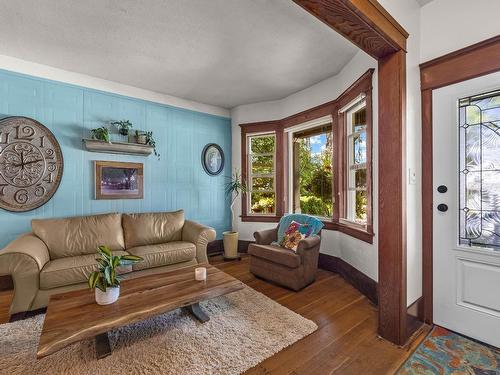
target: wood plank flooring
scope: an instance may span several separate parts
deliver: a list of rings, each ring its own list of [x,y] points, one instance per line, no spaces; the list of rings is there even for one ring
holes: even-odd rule
[[[377,308],[363,295],[338,275],[324,270],[318,270],[316,282],[299,292],[294,292],[254,277],[249,271],[248,257],[244,256],[241,261],[223,262],[222,257],[211,257],[210,263],[288,308],[313,321],[318,325],[318,330],[312,334],[264,361],[245,373],[249,375],[262,374],[313,374],[317,375],[330,374],[393,374],[406,359],[426,335],[427,329],[422,330],[408,347],[400,348],[377,337]]]

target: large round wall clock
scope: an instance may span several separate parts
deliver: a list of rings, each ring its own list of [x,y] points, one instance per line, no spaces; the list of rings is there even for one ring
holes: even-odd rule
[[[8,117],[0,121],[0,208],[10,211],[21,212],[32,210],[37,208],[49,201],[56,191],[60,183],[63,171],[63,156],[59,144],[50,130],[40,123],[32,119],[24,117]]]

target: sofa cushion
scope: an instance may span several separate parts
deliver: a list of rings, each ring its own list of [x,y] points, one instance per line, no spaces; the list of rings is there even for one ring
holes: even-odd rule
[[[150,213],[130,214],[123,214],[123,226],[126,248],[129,249],[135,247],[147,245],[161,244],[173,241],[180,241],[182,237],[182,229],[184,225],[184,211],[181,210],[173,212]]]
[[[32,227],[33,233],[43,241],[47,246],[51,260],[67,257],[96,253],[98,246],[102,245],[106,245],[112,250],[124,250],[124,240],[120,214],[105,214],[98,215],[57,219],[36,219],[32,220]]]
[[[98,270],[98,266],[96,260],[99,256],[96,252],[95,254],[75,256],[62,258],[49,261],[43,268],[40,273],[40,289],[50,289],[58,287],[87,282],[88,277],[91,272]],[[132,271],[132,265],[128,265],[117,268],[117,273],[122,274],[127,273]],[[124,251],[114,251],[113,255],[127,255],[128,253]]]
[[[253,256],[257,257],[292,268],[296,268],[300,266],[301,262],[300,256],[292,250],[287,249],[280,247],[272,245],[266,245],[250,244],[248,248],[248,253]]]
[[[132,265],[133,270],[140,270],[157,267],[189,261],[195,259],[196,255],[196,247],[192,242],[176,241],[172,241],[167,243],[162,244],[142,246],[131,248],[127,250],[130,254],[136,255],[141,257],[145,260],[143,261]]]

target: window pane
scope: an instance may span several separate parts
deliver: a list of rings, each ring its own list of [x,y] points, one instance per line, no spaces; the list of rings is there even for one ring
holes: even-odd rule
[[[274,189],[274,178],[266,177],[255,177],[253,178],[252,179],[252,185],[251,190],[254,191],[260,190],[260,191],[264,190],[265,191],[273,191]]]
[[[359,164],[366,163],[366,127],[364,126],[362,127],[357,127],[361,129],[360,132],[355,135],[354,135],[353,139],[354,145],[353,149],[354,153],[353,158],[355,164]]]
[[[251,200],[250,204],[251,208],[251,214],[271,214],[275,213],[275,193],[271,193],[251,192]]]
[[[274,135],[269,135],[271,136],[265,136],[251,137],[250,146],[250,152],[255,154],[270,153],[274,153],[275,143],[275,139]]]
[[[361,224],[365,224],[366,223],[367,213],[367,192],[365,191],[356,191],[355,208],[355,221]]]
[[[355,171],[355,187],[358,188],[366,188],[366,169],[359,169]]]
[[[460,180],[459,243],[463,245],[474,246],[484,246],[500,250],[500,93],[499,91],[462,99],[459,103],[459,116],[458,129],[460,137],[459,149],[460,157],[459,180]]]
[[[318,128],[310,129],[294,134],[294,151],[293,200],[294,212],[300,212],[306,214],[323,217],[331,217],[333,212],[332,185],[333,180],[332,169],[332,160],[333,148],[332,129],[330,124]]]
[[[252,156],[252,174],[271,174],[273,173],[274,163],[274,157],[270,155],[268,156]]]

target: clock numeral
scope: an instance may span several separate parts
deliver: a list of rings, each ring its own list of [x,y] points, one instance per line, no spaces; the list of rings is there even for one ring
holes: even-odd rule
[[[55,172],[57,168],[57,166],[55,162],[48,162],[48,165],[47,170],[50,172]]]
[[[40,184],[36,186],[34,190],[34,195],[37,197],[42,197],[46,192],[46,188],[41,185]]]
[[[0,132],[0,144],[8,144],[9,142],[10,132],[4,133]],[[5,137],[4,135],[5,133]]]
[[[53,159],[55,158],[55,154],[53,149],[46,149],[45,152],[45,158],[48,159]]]
[[[49,173],[45,178],[44,176],[43,181],[48,183],[52,183],[53,181],[53,177],[52,173]]]
[[[24,189],[20,189],[19,191],[18,189],[14,195],[14,200],[19,204],[24,204],[28,202],[29,198],[28,191]]]
[[[23,126],[19,125],[15,127],[16,131],[15,139],[22,140],[27,140],[31,141],[32,140],[34,135],[35,135],[35,130],[30,126]]]
[[[40,146],[41,148],[45,147],[45,136],[41,136],[40,139]]]
[[[5,184],[0,184],[0,196],[4,196],[5,194],[5,188],[9,185]]]

